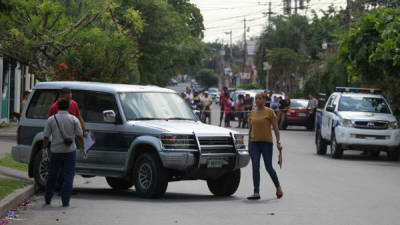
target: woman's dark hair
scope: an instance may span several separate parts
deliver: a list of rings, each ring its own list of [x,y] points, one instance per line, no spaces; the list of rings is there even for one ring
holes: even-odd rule
[[[69,101],[68,101],[64,99],[60,99],[62,100],[58,101],[58,109],[61,110],[65,111],[68,110],[69,106]]]

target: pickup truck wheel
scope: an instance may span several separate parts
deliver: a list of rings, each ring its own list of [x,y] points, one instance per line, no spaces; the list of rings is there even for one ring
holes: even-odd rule
[[[319,130],[317,130],[316,135],[316,151],[318,155],[325,155],[327,151],[327,145],[325,141],[323,140]]]
[[[240,169],[232,171],[216,180],[207,180],[207,184],[211,193],[212,193],[216,196],[230,196],[236,192],[239,186],[240,182],[241,174]]]
[[[135,188],[137,193],[140,197],[151,198],[158,198],[162,197],[165,193],[168,185],[168,172],[163,166],[161,162],[157,156],[150,154],[145,153],[139,156],[135,164],[134,174],[135,184]]]
[[[44,150],[41,150],[37,152],[34,159],[33,172],[35,182],[39,190],[44,190],[46,185],[48,173],[48,166],[49,161],[47,160],[42,160],[42,151]]]
[[[389,159],[389,160],[394,161],[398,161],[399,159],[399,154],[400,156],[399,151],[400,150],[392,150],[394,151],[389,151],[388,150],[387,155]]]
[[[342,158],[343,154],[343,150],[341,145],[337,143],[335,135],[335,131],[332,131],[331,144],[331,157],[337,159],[338,159]]]
[[[111,187],[116,190],[125,190],[131,188],[133,185],[133,181],[129,181],[125,179],[120,178],[106,177],[106,180],[110,187]]]

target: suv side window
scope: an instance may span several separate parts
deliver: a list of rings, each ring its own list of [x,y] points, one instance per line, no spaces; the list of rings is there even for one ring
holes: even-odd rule
[[[26,116],[27,118],[36,119],[47,119],[49,110],[52,104],[57,100],[59,92],[58,90],[42,90],[38,89],[40,90],[36,90],[29,104],[29,107],[27,111]]]
[[[85,102],[84,106],[81,110],[82,115],[85,121],[85,122],[94,123],[104,123],[103,115],[103,111],[106,110],[113,110],[119,118],[119,114],[115,96],[112,94],[97,92],[85,92]]]

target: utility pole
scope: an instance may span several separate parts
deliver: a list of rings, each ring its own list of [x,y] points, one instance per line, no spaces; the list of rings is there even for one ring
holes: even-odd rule
[[[246,70],[247,54],[247,47],[246,34],[247,30],[246,23],[246,18],[244,18],[244,56],[243,61],[244,59],[243,64],[243,72],[244,74]]]
[[[295,15],[299,14],[298,13],[298,3],[297,5],[298,1],[299,0],[295,0]]]
[[[352,25],[352,0],[347,0],[347,5],[346,9],[347,15],[347,26],[348,30],[350,30]]]
[[[232,30],[229,32],[225,32],[225,34],[230,35],[230,58],[231,68],[233,64],[233,51],[232,36]]]
[[[272,25],[271,24],[271,17],[273,13],[272,10],[272,5],[271,1],[269,1],[269,5],[268,12],[263,14],[267,16],[268,16],[268,26]]]

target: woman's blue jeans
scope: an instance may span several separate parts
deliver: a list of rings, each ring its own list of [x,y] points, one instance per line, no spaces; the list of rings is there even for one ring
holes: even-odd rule
[[[58,175],[62,170],[63,182],[61,188],[61,197],[63,205],[68,205],[71,197],[73,186],[73,182],[75,173],[76,155],[76,151],[66,153],[50,153],[49,171],[46,185],[45,196],[45,201],[50,203],[54,193],[56,186]]]
[[[280,185],[278,177],[272,165],[273,145],[272,143],[264,142],[251,142],[251,146],[250,153],[252,164],[253,175],[254,193],[260,193],[260,188],[259,190],[260,182],[260,161],[261,155],[263,156],[265,167],[271,178],[276,188],[280,187]]]

